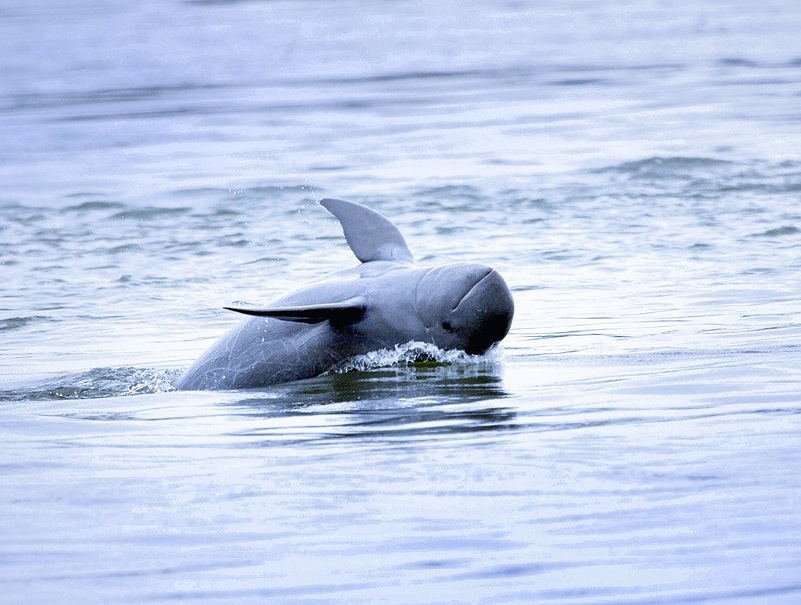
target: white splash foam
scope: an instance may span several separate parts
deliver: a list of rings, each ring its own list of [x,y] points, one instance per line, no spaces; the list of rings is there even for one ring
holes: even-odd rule
[[[414,341],[388,348],[382,349],[346,359],[338,364],[325,374],[337,373],[341,374],[353,371],[364,371],[377,368],[420,363],[426,363],[439,365],[472,364],[496,360],[500,353],[498,348],[494,348],[482,355],[472,355],[456,350],[443,350],[432,344]]]
[[[127,391],[128,394],[154,393],[166,392],[175,390],[171,383],[181,374],[181,371],[171,370],[136,369],[133,373],[129,380],[134,384],[128,384]]]

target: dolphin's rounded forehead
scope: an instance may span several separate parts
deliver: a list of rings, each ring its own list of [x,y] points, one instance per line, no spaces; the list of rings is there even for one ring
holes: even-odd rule
[[[460,348],[471,354],[480,354],[505,337],[509,331],[514,313],[514,301],[510,290],[500,274],[493,270],[483,278],[466,294],[453,313],[453,324],[463,330],[465,341]]]
[[[491,268],[483,264],[460,262],[432,267],[423,275],[418,284],[416,297],[419,310],[421,314],[431,314],[440,315],[443,311],[455,309],[468,292],[481,280],[492,272]]]
[[[471,263],[456,263],[432,268],[420,280],[416,297],[418,311],[436,345],[448,349],[461,349],[473,354],[480,354],[505,337],[509,330],[514,312],[514,302],[510,291],[500,274],[488,266]]]

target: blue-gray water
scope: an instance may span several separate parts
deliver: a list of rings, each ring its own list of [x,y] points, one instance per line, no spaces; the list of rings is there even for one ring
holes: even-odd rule
[[[233,1],[158,2],[9,0],[0,14],[0,603],[519,602],[608,604],[801,602],[801,11],[792,0],[463,2]],[[411,364],[395,351],[357,370],[257,391],[192,393],[171,391],[169,381],[239,318],[220,309],[233,300],[264,301],[306,280],[355,262],[334,219],[314,202],[327,195],[366,203],[395,220],[421,264],[471,259],[498,267],[514,291],[518,313],[503,350],[483,358]]]

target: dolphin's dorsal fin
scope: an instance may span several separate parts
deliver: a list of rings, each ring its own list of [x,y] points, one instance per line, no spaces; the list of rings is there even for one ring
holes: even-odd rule
[[[395,261],[413,263],[414,259],[403,237],[397,227],[381,214],[359,204],[342,200],[327,198],[320,201],[321,205],[331,212],[339,220],[350,248],[361,262],[380,261]]]
[[[341,302],[300,306],[253,308],[226,306],[225,309],[248,315],[264,317],[271,317],[287,321],[314,324],[329,320],[332,325],[342,326],[357,322],[365,314],[366,302],[363,297],[355,297]]]

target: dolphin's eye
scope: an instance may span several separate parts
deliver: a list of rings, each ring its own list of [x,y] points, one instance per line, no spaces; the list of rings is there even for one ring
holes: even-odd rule
[[[453,332],[455,330],[453,326],[450,321],[446,320],[442,322],[441,327],[445,330],[449,332]]]

